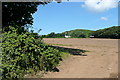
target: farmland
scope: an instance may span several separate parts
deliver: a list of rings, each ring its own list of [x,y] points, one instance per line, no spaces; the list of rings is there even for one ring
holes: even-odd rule
[[[61,4],[60,5],[52,3],[52,1],[48,2],[40,1],[39,3],[33,2],[27,2],[23,3],[13,2],[14,3],[3,2],[1,6],[2,14],[2,25],[0,39],[1,39],[0,44],[1,52],[0,56],[1,63],[0,68],[1,66],[0,72],[2,73],[0,79],[6,80],[17,80],[23,78],[42,78],[40,77],[49,78],[100,78],[117,77],[118,68],[117,70],[118,62],[118,41],[120,33],[120,26],[113,26],[117,24],[117,19],[117,15],[112,14],[111,17],[116,15],[116,17],[112,18],[108,20],[107,16],[98,15],[88,15],[92,13],[81,11],[84,10],[79,8],[81,4],[71,3],[66,6],[66,3],[56,2]],[[75,6],[73,10],[71,5],[78,5],[79,7]],[[96,39],[98,38],[108,38],[106,39]],[[61,12],[64,12],[64,15],[61,15]],[[45,5],[49,5],[47,6],[41,9]],[[47,12],[51,15],[46,15]],[[110,11],[107,15],[111,14]],[[50,6],[54,4],[54,7]],[[105,23],[101,21],[106,21]],[[114,25],[110,27],[109,25]],[[44,10],[46,10],[45,12],[44,14]],[[63,7],[61,7],[64,6],[64,10]],[[116,11],[117,13],[117,8]]]
[[[58,66],[59,72],[49,72],[42,77],[45,78],[102,78],[117,77],[118,69],[118,39],[101,39],[93,38],[95,39],[85,38],[80,39],[78,38],[44,38],[44,42],[45,42],[52,45],[61,47],[66,48],[75,49],[86,50],[87,52],[81,54],[85,54],[88,56],[76,55],[71,55],[67,58],[61,62],[60,66]]]

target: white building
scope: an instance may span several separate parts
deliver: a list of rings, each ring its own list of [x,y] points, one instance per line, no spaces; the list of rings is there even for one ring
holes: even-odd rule
[[[90,38],[94,38],[94,36],[90,36]]]
[[[65,38],[70,38],[70,36],[65,35]]]

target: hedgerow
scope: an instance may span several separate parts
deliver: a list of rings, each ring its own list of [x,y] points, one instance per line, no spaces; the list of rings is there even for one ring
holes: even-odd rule
[[[2,68],[2,78],[5,79],[11,78],[12,79],[16,79],[21,78],[26,74],[27,74],[40,71],[47,71],[51,70],[57,66],[58,65],[61,58],[61,54],[60,51],[50,47],[49,46],[45,44],[41,41],[43,39],[34,39],[34,37],[28,32],[20,34],[17,33],[17,29],[13,28],[15,27],[11,27],[9,28],[12,29],[7,32],[1,34],[2,36],[2,54],[1,56],[2,60],[1,66]]]

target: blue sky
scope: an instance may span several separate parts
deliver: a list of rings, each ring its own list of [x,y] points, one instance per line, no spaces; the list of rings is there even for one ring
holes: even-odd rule
[[[33,30],[34,28],[35,32],[40,29],[42,29],[42,31],[38,34],[43,35],[53,32],[58,33],[60,33],[66,31],[77,29],[83,29],[96,30],[105,28],[118,25],[118,8],[116,7],[108,9],[101,11],[99,10],[103,9],[102,7],[98,9],[92,8],[91,9],[85,8],[85,6],[86,4],[82,2],[65,2],[59,3],[53,2],[44,6],[40,5],[37,12],[33,14],[34,21],[33,26]],[[91,10],[95,10],[93,11]]]

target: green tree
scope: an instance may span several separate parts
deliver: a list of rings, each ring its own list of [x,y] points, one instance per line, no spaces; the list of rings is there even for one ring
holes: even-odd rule
[[[33,19],[32,14],[36,12],[37,10],[38,5],[41,5],[39,4],[44,5],[48,3],[44,2],[38,2],[40,3],[36,2],[38,3],[34,2],[3,2],[2,5],[2,18],[3,24],[2,24],[4,31],[9,31],[8,25],[9,26],[17,27],[16,26],[24,27],[29,24],[30,25],[32,25],[33,21]],[[24,28],[21,28],[21,30],[24,30]]]
[[[46,36],[49,37],[54,38],[55,37],[55,33],[53,32],[52,32]]]

